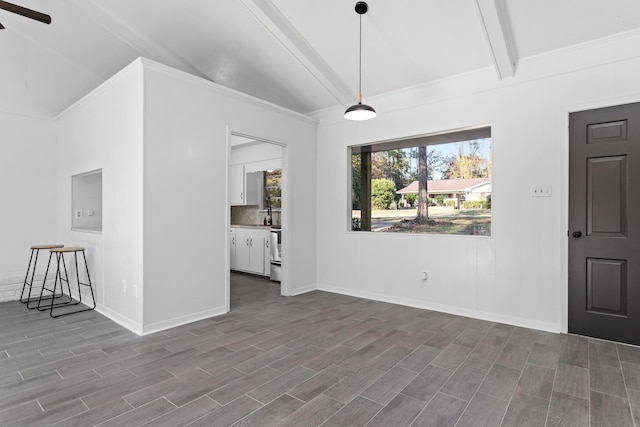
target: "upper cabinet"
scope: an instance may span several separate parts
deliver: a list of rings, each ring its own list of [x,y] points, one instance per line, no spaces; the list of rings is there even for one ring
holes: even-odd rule
[[[231,165],[229,171],[229,196],[231,205],[244,205],[244,165]]]
[[[253,141],[239,145],[232,145],[231,152],[229,174],[229,197],[231,206],[254,205],[264,208],[266,204],[264,198],[265,184],[265,176],[264,171],[282,169],[282,147],[272,144]],[[274,194],[269,194],[274,202]]]
[[[264,178],[262,172],[246,172],[245,165],[231,165],[229,170],[230,175],[229,180],[229,191],[230,203],[232,206],[243,205],[261,205],[261,201],[263,193],[263,186]]]

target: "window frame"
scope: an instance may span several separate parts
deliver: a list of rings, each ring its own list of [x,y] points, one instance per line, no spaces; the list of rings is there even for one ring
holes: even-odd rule
[[[349,145],[346,147],[347,163],[347,203],[346,228],[347,233],[374,233],[378,235],[444,236],[456,238],[494,238],[494,217],[492,208],[488,235],[478,234],[460,234],[433,232],[418,232],[414,233],[394,232],[379,232],[372,230],[352,230],[353,206],[352,192],[353,178],[352,155],[364,152],[369,152],[373,153],[398,149],[447,144],[459,142],[466,142],[476,140],[490,139],[490,152],[491,160],[489,175],[491,179],[491,204],[494,205],[493,188],[494,166],[493,157],[494,145],[493,124],[480,124],[472,126],[448,130],[384,140],[372,141]]]

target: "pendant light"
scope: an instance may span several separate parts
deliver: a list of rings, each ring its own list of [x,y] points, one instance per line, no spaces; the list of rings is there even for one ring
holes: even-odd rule
[[[355,6],[355,10],[359,17],[360,24],[359,47],[359,82],[358,103],[348,108],[344,113],[344,117],[349,120],[368,120],[374,118],[376,115],[376,111],[370,106],[362,103],[362,15],[368,11],[368,7],[367,3],[363,1],[358,1]]]

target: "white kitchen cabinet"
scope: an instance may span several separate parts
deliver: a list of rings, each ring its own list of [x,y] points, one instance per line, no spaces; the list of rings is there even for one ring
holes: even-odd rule
[[[264,274],[266,275],[270,275],[270,249],[271,241],[270,243],[271,237],[269,233],[265,238],[264,241]]]
[[[261,199],[263,194],[264,180],[264,176],[262,172],[247,172],[247,169],[245,165],[244,170],[245,168],[244,191],[245,205],[261,205]]]
[[[262,194],[263,180],[261,172],[252,172],[246,173],[246,169],[244,165],[231,165],[229,169],[229,195],[230,205],[234,206],[241,205],[260,205]]]
[[[249,271],[264,275],[265,270],[264,269],[264,237],[254,235],[250,237],[249,244],[250,247],[249,252]]]
[[[230,268],[234,270],[237,269],[236,243],[236,235],[235,228],[230,228],[230,238],[229,242],[230,246]]]
[[[229,172],[229,196],[231,205],[244,205],[244,165],[231,165]]]
[[[250,258],[251,252],[250,250],[251,248],[249,244],[251,237],[250,235],[243,235],[236,233],[236,269],[242,271],[251,272],[250,268],[251,266]]]
[[[265,262],[268,255],[264,255],[266,246],[265,240],[268,240],[269,229],[256,229],[237,227],[231,227],[235,229],[235,237],[232,236],[231,241],[235,243],[231,245],[230,250],[236,254],[232,253],[230,258],[235,262],[231,262],[231,269],[262,275],[269,275],[270,271],[270,264]]]

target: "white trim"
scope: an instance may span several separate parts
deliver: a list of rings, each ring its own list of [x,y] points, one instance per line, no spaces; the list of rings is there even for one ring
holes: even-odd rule
[[[229,168],[231,165],[231,146],[230,137],[233,135],[251,139],[260,142],[280,146],[282,150],[281,158],[282,181],[281,187],[283,204],[280,210],[282,220],[281,227],[285,230],[289,230],[288,200],[290,200],[289,185],[291,167],[290,160],[290,146],[288,142],[278,141],[278,138],[262,137],[254,136],[261,132],[257,130],[255,131],[227,125],[227,140],[226,149],[227,155],[226,176],[226,205],[230,207],[229,186]],[[281,280],[280,285],[280,292],[282,296],[291,296],[291,285],[289,277],[289,271],[290,265],[287,254],[290,253],[290,238],[289,233],[285,233],[282,240],[283,252],[284,254]],[[226,304],[230,312],[230,265],[229,248],[225,256],[226,275],[225,279],[226,286],[225,293]],[[225,217],[226,231],[226,247],[230,248],[229,235],[228,231],[231,226],[230,219],[230,209],[227,209],[227,213]]]
[[[3,302],[15,301],[19,300],[21,295],[22,289],[24,282],[20,283],[15,282],[10,284],[0,284],[0,303]]]
[[[561,158],[561,164],[565,167],[562,174],[560,196],[562,201],[561,222],[562,228],[559,232],[563,239],[560,252],[561,257],[560,266],[560,280],[559,293],[558,297],[560,302],[559,307],[560,329],[561,333],[568,333],[568,289],[569,285],[568,270],[568,245],[569,239],[564,237],[569,229],[569,145],[569,114],[575,112],[604,108],[632,103],[640,102],[640,92],[639,94],[607,98],[591,101],[585,103],[564,105],[560,107],[560,121],[562,138],[561,142],[563,148]]]
[[[292,253],[291,234],[291,218],[289,205],[291,204],[291,196],[290,187],[292,172],[292,164],[291,146],[288,144],[282,146],[282,163],[281,194],[281,227],[284,232],[281,243],[282,249],[281,286],[281,296],[291,296],[292,292],[292,286],[290,277],[291,263],[289,254]]]
[[[313,285],[309,285],[304,287],[293,289],[290,295],[291,296],[296,296],[310,292],[317,290],[318,290],[317,286]]]
[[[143,326],[140,324],[110,309],[99,303],[98,303],[96,307],[96,311],[101,314],[118,324],[135,333],[138,335],[143,335]]]
[[[411,307],[422,309],[435,311],[482,320],[507,324],[515,326],[557,333],[561,332],[558,324],[538,321],[531,319],[511,316],[458,307],[451,306],[405,298],[364,291],[360,291],[328,285],[320,284],[318,290],[356,297]]]
[[[224,306],[215,308],[170,319],[148,324],[144,326],[141,335],[146,335],[180,326],[183,325],[221,315],[227,313],[228,311],[226,306]]]

